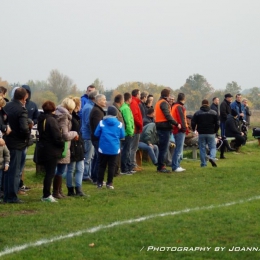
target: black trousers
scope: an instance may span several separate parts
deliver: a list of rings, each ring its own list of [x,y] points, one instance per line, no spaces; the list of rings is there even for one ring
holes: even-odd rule
[[[55,174],[55,172],[57,165],[58,160],[57,158],[53,158],[53,159],[47,161],[43,163],[45,170],[45,175],[43,183],[43,198],[46,198],[50,196],[51,194],[51,187],[53,178]]]
[[[118,154],[114,155],[110,155],[99,153],[99,165],[98,180],[98,184],[103,184],[104,176],[107,165],[108,167],[108,173],[107,180],[107,184],[112,184],[113,182],[113,177],[116,172],[116,170]]]

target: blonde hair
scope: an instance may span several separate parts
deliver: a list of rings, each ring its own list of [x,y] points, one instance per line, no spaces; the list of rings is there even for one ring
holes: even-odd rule
[[[69,97],[66,98],[62,100],[64,101],[61,102],[61,106],[65,108],[70,112],[71,112],[75,109],[76,105],[73,99]]]
[[[72,98],[75,103],[75,108],[77,108],[77,106],[80,110],[81,104],[81,99],[78,97],[72,97]]]
[[[0,97],[0,107],[4,107],[6,104],[6,103],[5,99],[1,96]]]

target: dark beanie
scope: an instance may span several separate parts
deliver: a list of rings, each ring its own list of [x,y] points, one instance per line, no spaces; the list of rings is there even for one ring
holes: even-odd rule
[[[115,106],[109,106],[107,110],[107,115],[116,116],[117,116],[117,110]]]
[[[231,115],[234,117],[236,117],[238,114],[236,110],[232,109],[231,111]]]
[[[202,105],[205,105],[209,106],[209,101],[206,99],[205,98],[202,102]]]

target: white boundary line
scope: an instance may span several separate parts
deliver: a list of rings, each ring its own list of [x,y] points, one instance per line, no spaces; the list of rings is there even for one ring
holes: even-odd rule
[[[40,246],[46,244],[57,241],[78,236],[81,236],[82,234],[89,233],[94,233],[104,229],[112,228],[112,227],[139,222],[145,221],[151,219],[159,217],[179,215],[179,214],[188,213],[193,211],[197,211],[206,210],[224,207],[228,207],[233,205],[240,204],[248,202],[255,200],[259,200],[260,196],[255,196],[250,198],[242,200],[227,203],[223,204],[206,206],[200,207],[190,208],[178,211],[169,212],[158,214],[150,215],[134,219],[132,219],[121,221],[114,222],[110,224],[106,225],[101,225],[91,228],[79,231],[65,235],[63,235],[49,239],[45,239],[39,240],[35,242],[29,243],[22,245],[9,248],[8,247],[2,251],[0,253],[0,257],[27,249],[27,248]]]

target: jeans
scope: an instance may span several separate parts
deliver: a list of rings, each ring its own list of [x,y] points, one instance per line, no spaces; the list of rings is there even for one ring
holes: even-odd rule
[[[3,169],[0,169],[0,192],[2,189],[2,179],[3,173]]]
[[[140,134],[134,134],[131,144],[130,151],[130,158],[131,166],[131,170],[137,166],[136,159],[136,153],[138,149],[139,140],[140,138]]]
[[[225,121],[224,121],[220,122],[221,135],[222,137],[225,136]]]
[[[66,168],[68,164],[59,164],[58,162],[56,169],[56,171],[55,175],[62,175],[66,172]]]
[[[130,136],[125,136],[125,140],[122,140],[121,158],[121,172],[125,172],[123,173],[133,170],[131,169],[130,156],[130,151],[131,143],[133,138]]]
[[[210,158],[214,160],[215,160],[216,154],[216,145],[215,134],[199,134],[199,145],[200,153],[201,167],[203,167],[207,166],[206,157],[206,146],[207,144],[210,151]]]
[[[142,150],[147,151],[149,156],[151,159],[153,163],[153,164],[157,164],[158,162],[158,156],[159,152],[158,147],[157,145],[153,145],[153,147],[150,146],[145,143],[141,142],[139,142],[138,148]]]
[[[84,147],[85,151],[84,156],[85,156],[84,163],[84,168],[83,179],[86,179],[91,178],[92,163],[94,154],[94,146],[92,144],[91,140],[84,140]]]
[[[68,188],[73,187],[72,178],[73,180],[74,171],[76,168],[75,175],[75,187],[81,187],[82,185],[82,178],[84,170],[84,160],[76,162],[76,161],[69,163],[67,168],[66,183]]]
[[[23,150],[10,150],[10,163],[8,171],[4,172],[4,202],[10,203],[18,201],[17,193],[18,193],[19,184],[20,180],[21,164]]]
[[[158,163],[157,170],[161,170],[165,165],[164,163],[167,151],[170,138],[171,132],[172,131],[166,130],[157,130],[157,132],[159,140],[158,148],[159,150],[158,159]]]
[[[185,133],[184,133],[181,132],[174,135],[175,141],[175,143],[176,147],[175,147],[172,159],[172,169],[173,171],[180,167],[180,163],[182,159],[183,152],[183,148],[185,137]]]
[[[92,141],[92,143],[94,147],[94,153],[95,151],[94,155],[93,164],[92,163],[93,168],[91,174],[91,178],[93,182],[97,182],[99,169],[99,162],[100,164],[99,158],[99,154],[98,150],[99,146],[99,140],[94,140],[96,141]]]

